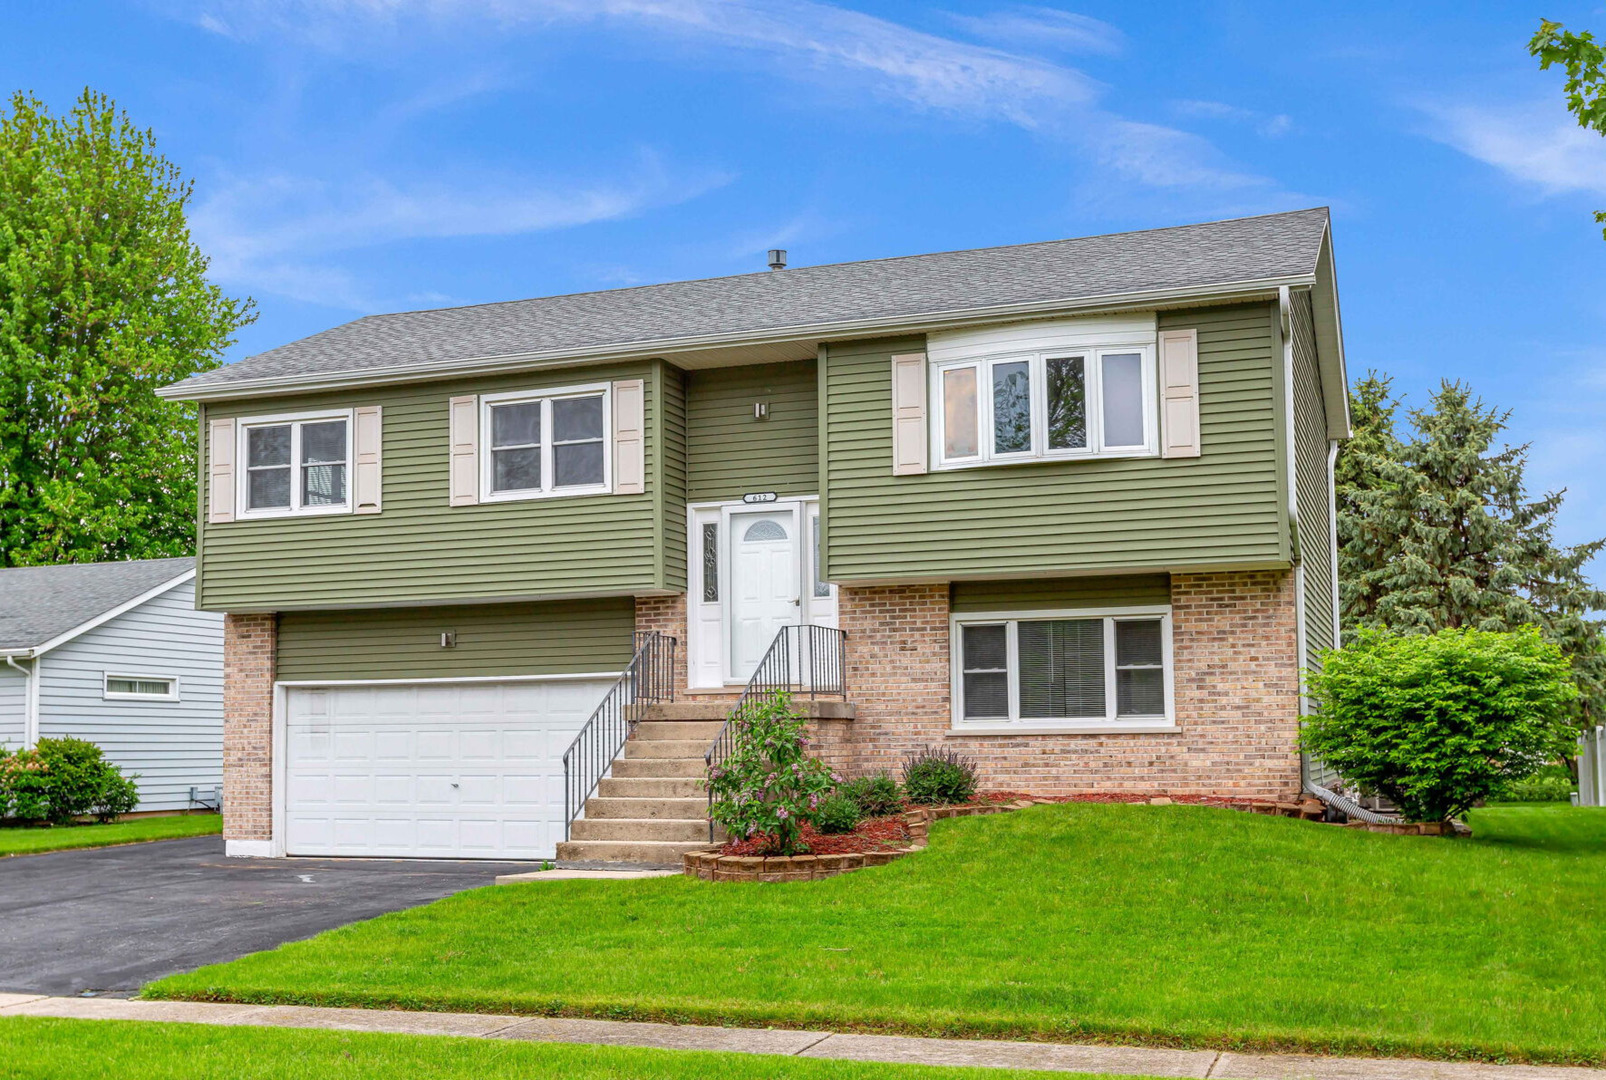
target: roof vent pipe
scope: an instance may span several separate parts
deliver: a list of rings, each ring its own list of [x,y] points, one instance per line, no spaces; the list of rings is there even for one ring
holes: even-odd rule
[[[784,249],[770,249],[768,252],[768,265],[770,270],[774,271],[784,269],[787,264],[787,251]]]

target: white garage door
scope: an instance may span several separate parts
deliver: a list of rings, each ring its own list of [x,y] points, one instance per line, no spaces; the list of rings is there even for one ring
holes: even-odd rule
[[[497,683],[451,683],[290,689],[287,694],[286,851],[292,855],[550,859],[563,835],[563,753],[607,691],[612,681],[588,679]]]

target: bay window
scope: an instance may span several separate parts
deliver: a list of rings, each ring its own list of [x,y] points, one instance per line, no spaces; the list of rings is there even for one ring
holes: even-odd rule
[[[481,430],[489,433],[482,452],[482,499],[489,501],[609,492],[610,401],[607,385],[592,385],[550,391],[484,395]]]
[[[1153,348],[1148,345],[1125,345],[1100,348],[1079,348],[946,361],[934,365],[933,393],[937,399],[937,428],[932,441],[938,468],[1063,458],[1150,455],[1157,453],[1157,411]]]
[[[351,457],[351,419],[348,411],[243,420],[240,424],[240,489],[237,500],[244,517],[350,512],[348,489]]]
[[[985,727],[1076,729],[1091,727],[1169,727],[1173,724],[1169,690],[1170,628],[1167,610],[1133,608],[1104,613],[1067,612],[956,616],[953,627],[955,728]]]

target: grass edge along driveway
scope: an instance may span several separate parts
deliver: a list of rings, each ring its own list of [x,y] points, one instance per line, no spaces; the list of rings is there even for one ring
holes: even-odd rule
[[[1384,835],[1202,807],[1069,804],[936,823],[928,850],[892,865],[819,882],[779,886],[716,885],[680,877],[624,882],[554,882],[484,888],[150,985],[146,997],[537,1014],[1061,1041],[1103,1041],[1273,1051],[1599,1064],[1606,1055],[1606,889],[1606,814],[1570,807],[1500,807],[1477,812],[1474,841]]]
[[[389,1080],[394,1077],[427,1077],[435,1080],[777,1080],[1098,1080],[1090,1074],[896,1065],[808,1058],[436,1036],[119,1021],[0,1017],[0,1061],[8,1062],[6,1075],[41,1080],[162,1080],[179,1075],[189,1080],[289,1080],[312,1076],[334,1080]]]
[[[101,847],[215,834],[222,831],[221,815],[214,813],[134,818],[108,824],[91,824],[45,827],[18,827],[0,828],[0,859],[17,855],[39,854],[56,851]]]

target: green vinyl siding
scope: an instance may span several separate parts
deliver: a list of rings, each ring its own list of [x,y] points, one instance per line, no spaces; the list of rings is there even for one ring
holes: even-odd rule
[[[277,678],[289,681],[512,676],[619,671],[630,663],[635,604],[628,597],[536,603],[464,605],[419,608],[284,612],[278,617]],[[442,632],[456,633],[456,646],[444,649],[440,644]]]
[[[382,513],[305,516],[208,523],[203,503],[198,606],[213,610],[257,611],[635,594],[675,588],[676,572],[665,554],[684,532],[683,515],[673,523],[663,521],[664,507],[675,497],[666,489],[661,432],[666,366],[658,361],[404,385],[208,405],[205,418],[262,416],[331,408],[382,405]],[[448,504],[448,400],[454,396],[557,387],[640,377],[646,380],[646,494],[561,497],[453,507]]]
[[[1304,586],[1306,665],[1314,667],[1319,650],[1333,647],[1333,607],[1331,498],[1329,490],[1328,443],[1310,293],[1303,291],[1292,294],[1293,381],[1295,418],[1295,490]]]
[[[729,501],[751,492],[773,491],[781,495],[814,495],[819,489],[818,397],[815,360],[695,371],[686,375],[688,466],[688,498],[694,502]],[[769,419],[755,421],[752,408],[757,401],[769,403]]]
[[[1164,605],[1170,604],[1170,582],[1167,574],[1101,577],[958,582],[952,586],[951,608],[956,612],[1016,611]]]
[[[1198,328],[1202,457],[1168,460],[1157,458],[1002,465],[893,477],[890,355],[924,350],[923,338],[907,338],[831,343],[823,375],[827,576],[834,581],[907,580],[1180,568],[1287,565],[1287,502],[1279,499],[1280,349],[1274,304],[1251,304],[1160,313],[1160,328]]]
[[[681,370],[665,365],[662,371],[662,408],[656,414],[659,427],[656,442],[663,447],[662,482],[659,486],[659,524],[661,532],[657,542],[662,564],[661,578],[666,588],[683,592],[687,586],[686,510],[687,496],[687,424],[685,378]]]

